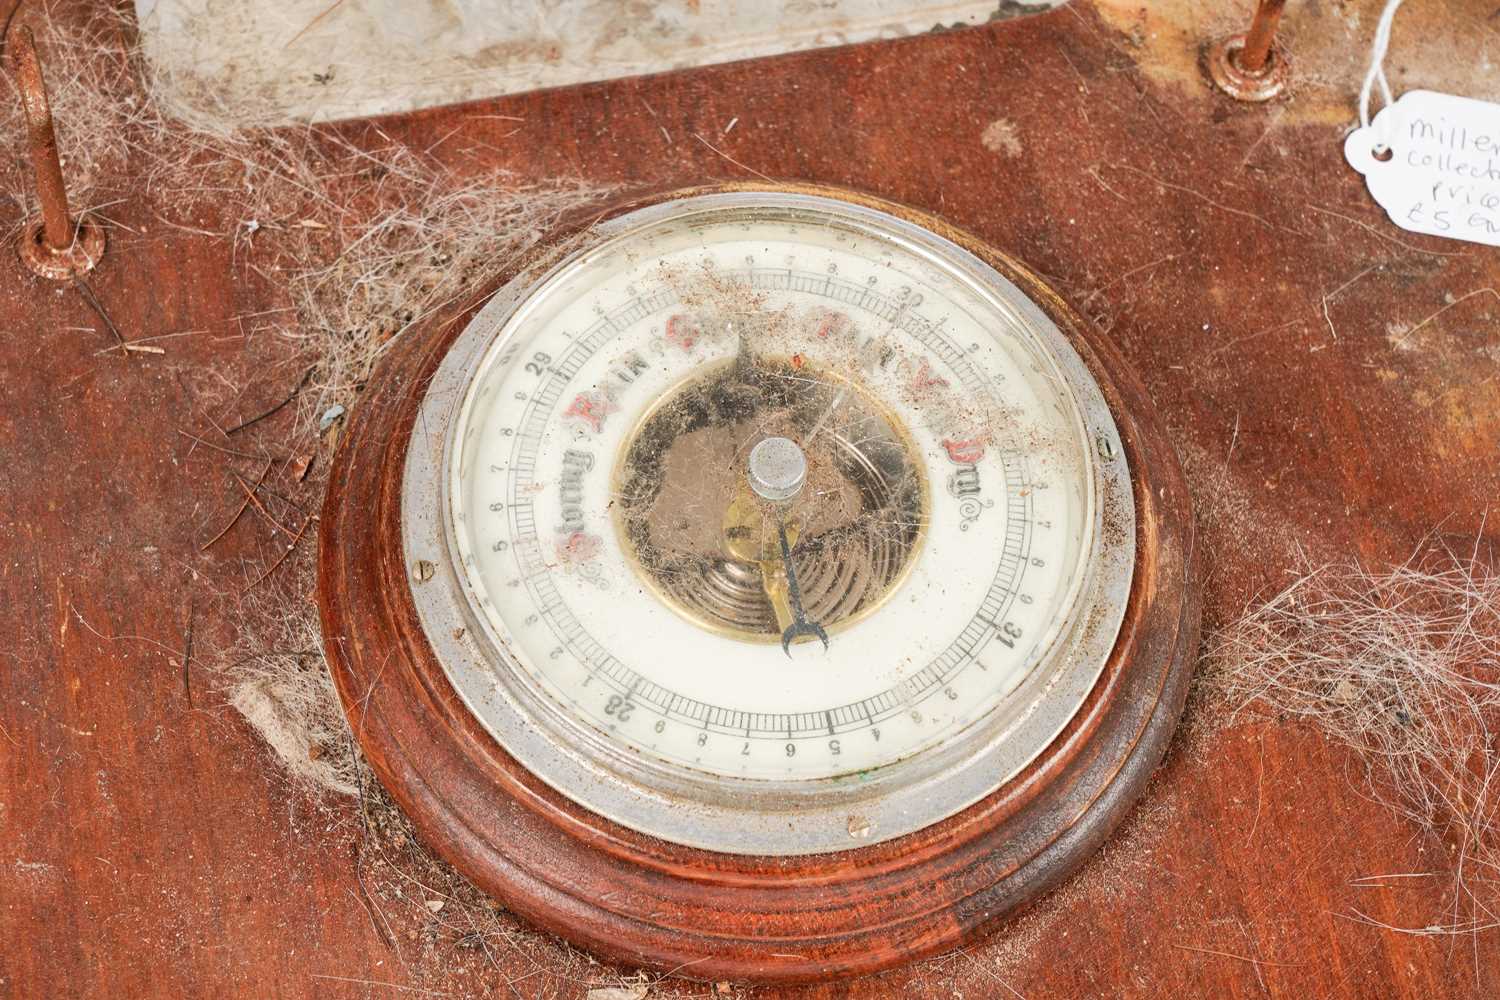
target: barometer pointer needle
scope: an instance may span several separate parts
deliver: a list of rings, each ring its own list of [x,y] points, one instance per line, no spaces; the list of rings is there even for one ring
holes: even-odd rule
[[[784,653],[790,658],[790,644],[797,637],[803,635],[813,635],[820,638],[826,651],[829,645],[828,635],[820,623],[808,621],[802,606],[799,587],[793,565],[784,521],[778,521],[779,540],[783,565],[787,579],[788,599],[793,616],[793,623],[786,628],[781,636]]]

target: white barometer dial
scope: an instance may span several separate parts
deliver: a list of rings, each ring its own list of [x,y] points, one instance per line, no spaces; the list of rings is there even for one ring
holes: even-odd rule
[[[753,190],[683,198],[635,210],[596,227],[556,264],[512,281],[470,322],[429,387],[408,449],[403,512],[413,595],[449,677],[477,717],[507,751],[563,795],[624,825],[678,843],[733,853],[796,854],[848,849],[918,830],[975,802],[1032,760],[1076,713],[1112,647],[1130,582],[1135,522],[1123,450],[1097,385],[1047,316],[995,271],[941,236],[885,213],[831,197]]]

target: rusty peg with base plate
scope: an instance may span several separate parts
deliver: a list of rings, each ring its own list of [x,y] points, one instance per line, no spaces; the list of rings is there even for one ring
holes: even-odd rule
[[[11,32],[7,43],[6,60],[18,85],[28,130],[28,143],[36,179],[41,218],[28,223],[23,229],[18,248],[21,259],[36,274],[54,280],[68,280],[90,271],[104,255],[104,230],[86,216],[75,221],[70,212],[45,82],[30,30],[23,27]]]
[[[1249,102],[1264,102],[1282,93],[1289,79],[1289,65],[1284,49],[1276,44],[1275,35],[1287,0],[1260,0],[1249,30],[1242,34],[1230,35],[1211,44],[1205,52],[1206,69],[1210,78],[1219,89],[1238,100]]]

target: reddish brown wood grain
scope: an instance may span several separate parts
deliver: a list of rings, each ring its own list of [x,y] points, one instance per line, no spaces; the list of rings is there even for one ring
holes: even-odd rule
[[[757,171],[855,187],[935,212],[1023,260],[1093,320],[1145,383],[1184,462],[1200,515],[1205,624],[1224,621],[1256,593],[1283,585],[1300,543],[1318,560],[1356,554],[1378,565],[1402,560],[1433,530],[1468,552],[1500,490],[1500,386],[1493,357],[1495,305],[1500,269],[1494,251],[1407,235],[1389,227],[1339,153],[1344,116],[1299,117],[1326,52],[1295,51],[1302,78],[1288,111],[1239,108],[1190,77],[1144,72],[1137,43],[1076,2],[1069,10],[977,29],[500,100],[342,129],[355,144],[434,146],[460,178],[500,165],[527,179],[574,175],[645,190],[746,175],[693,135]],[[0,942],[0,997],[186,996],[381,997],[425,994],[578,998],[614,974],[519,932],[485,956],[414,901],[360,897],[356,807],[336,803],[330,816],[287,788],[267,753],[223,701],[202,654],[190,664],[191,703],[179,663],[190,605],[200,652],[222,644],[242,622],[234,592],[278,554],[267,526],[248,520],[207,553],[197,549],[238,502],[232,459],[179,435],[263,410],[298,379],[290,347],[242,317],[287,303],[255,270],[266,250],[163,225],[143,192],[146,164],[136,164],[95,194],[121,224],[92,283],[127,337],[204,330],[129,361],[97,353],[112,341],[79,299],[0,265]],[[1481,997],[1500,980],[1500,947],[1492,933],[1454,939],[1395,933],[1352,917],[1418,928],[1451,913],[1451,845],[1422,836],[1358,794],[1359,764],[1305,729],[1238,718],[1201,694],[1139,807],[1076,876],[960,953],[855,981],[731,994],[785,997],[1120,996]],[[1000,118],[1014,125],[1019,151],[992,151],[979,137]],[[194,229],[231,234],[240,221],[206,205]],[[255,428],[251,450],[275,449],[287,426],[272,419]],[[1391,872],[1434,876],[1354,885],[1352,880]],[[1446,307],[1399,348],[1393,340]],[[653,995],[703,994],[664,983]]]

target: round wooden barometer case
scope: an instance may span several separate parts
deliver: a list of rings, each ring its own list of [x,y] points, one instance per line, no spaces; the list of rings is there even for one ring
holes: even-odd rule
[[[327,653],[348,718],[375,772],[434,849],[516,913],[589,949],[623,961],[708,979],[796,980],[870,971],[955,946],[1066,877],[1118,823],[1160,759],[1181,710],[1198,634],[1190,497],[1160,421],[1115,349],[1022,265],[928,215],[844,191],[798,185],[742,185],[681,191],[566,225],[480,295],[397,340],[368,388],[337,458],[321,524],[320,601]]]

